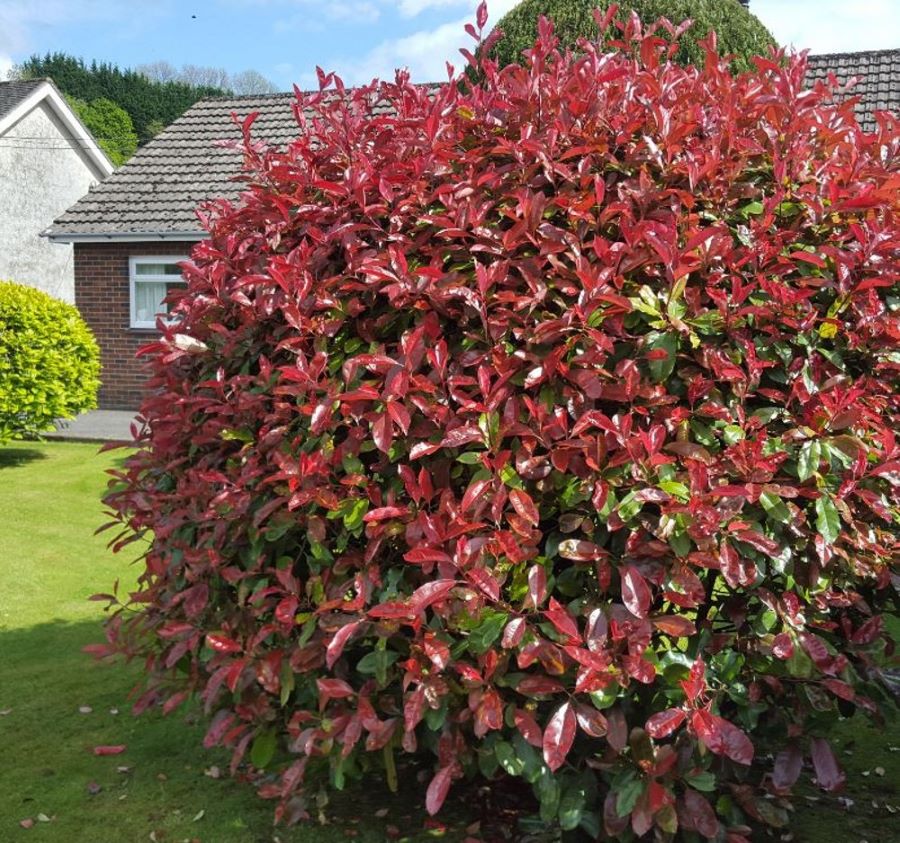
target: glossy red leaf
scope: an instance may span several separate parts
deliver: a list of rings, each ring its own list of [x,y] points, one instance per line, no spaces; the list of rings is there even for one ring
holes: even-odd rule
[[[448,579],[438,579],[424,584],[414,591],[410,598],[410,606],[415,613],[421,612],[425,609],[433,604],[444,600],[452,590],[458,584],[456,580]]]
[[[632,566],[626,566],[620,570],[622,585],[622,599],[626,607],[634,615],[639,618],[646,618],[652,601],[652,594],[644,578],[637,569]]]
[[[532,499],[526,492],[516,489],[511,489],[509,493],[509,498],[517,514],[534,526],[537,526],[540,520],[540,515]]]
[[[529,595],[532,605],[536,608],[540,606],[546,598],[547,594],[547,582],[546,571],[543,565],[537,564],[529,568],[528,577]]]
[[[505,627],[501,640],[501,646],[505,649],[511,649],[519,645],[527,628],[525,618],[513,618]]]
[[[705,710],[696,710],[691,716],[691,724],[698,737],[713,753],[726,756],[738,763],[745,765],[751,764],[754,756],[754,747],[745,733],[729,721]]]
[[[712,806],[704,795],[690,788],[686,788],[684,793],[683,800],[679,807],[679,815],[682,819],[682,824],[691,829],[695,830],[709,840],[717,839],[719,831],[719,823]]]
[[[207,645],[217,652],[222,653],[233,653],[242,652],[243,648],[238,642],[224,635],[216,633],[207,633],[206,640]]]
[[[326,665],[329,671],[340,657],[346,644],[364,622],[363,620],[357,620],[343,626],[336,632],[327,646],[326,655]]]
[[[522,709],[517,709],[514,716],[514,720],[516,727],[528,743],[537,748],[543,748],[543,736],[540,728],[532,714]]]
[[[645,729],[653,738],[660,739],[669,736],[680,726],[685,722],[687,715],[682,709],[668,709],[650,716],[646,722]]]
[[[574,741],[577,723],[576,716],[570,703],[566,702],[559,706],[550,719],[544,731],[542,746],[544,759],[551,771],[559,769],[563,764]]]

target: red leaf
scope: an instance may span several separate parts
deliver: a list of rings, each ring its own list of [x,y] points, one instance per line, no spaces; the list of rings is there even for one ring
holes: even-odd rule
[[[417,614],[429,606],[444,599],[457,584],[456,580],[448,579],[443,579],[426,583],[418,588],[411,596],[410,601],[410,607]]]
[[[452,780],[453,766],[447,766],[440,769],[435,775],[428,786],[426,794],[426,809],[429,814],[433,816],[439,811],[445,800]]]
[[[447,643],[438,638],[433,632],[428,632],[425,637],[424,644],[424,649],[427,656],[438,670],[442,670],[446,667],[450,660],[450,649]]]
[[[700,793],[690,788],[686,788],[684,795],[684,814],[683,824],[689,829],[695,830],[710,840],[717,839],[719,831],[719,822],[709,801]]]
[[[326,666],[330,670],[341,655],[345,646],[348,641],[363,622],[362,620],[357,620],[342,627],[336,632],[327,646],[326,655]]]
[[[669,735],[677,729],[686,720],[686,714],[683,710],[672,708],[652,715],[647,721],[645,727],[648,734],[657,739],[663,738]]]
[[[390,506],[386,507],[377,508],[366,513],[362,520],[366,523],[371,523],[401,517],[409,513],[408,507],[400,507]]]
[[[468,511],[476,501],[480,500],[483,496],[485,491],[491,486],[491,479],[482,479],[472,482],[464,494],[461,504],[461,508],[463,512]]]
[[[517,691],[522,694],[528,696],[535,696],[559,693],[564,690],[564,686],[558,681],[549,677],[535,676],[528,676],[520,681],[517,686]]]
[[[729,721],[705,710],[698,710],[692,714],[691,723],[699,739],[715,754],[724,755],[741,764],[748,765],[753,762],[754,748],[746,734]]]
[[[509,621],[504,630],[501,641],[501,646],[505,649],[511,649],[517,646],[521,641],[526,629],[526,623],[525,619],[520,617]]]
[[[688,702],[693,705],[706,688],[705,673],[705,664],[699,657],[694,663],[691,668],[688,679],[681,681],[681,685],[687,697]]]
[[[566,539],[560,543],[558,552],[560,557],[575,561],[592,561],[599,558],[604,558],[608,555],[606,551],[595,544],[588,541],[573,539]]]
[[[531,497],[526,493],[517,489],[512,489],[509,493],[509,498],[514,508],[518,515],[536,527],[540,520],[539,512]]]
[[[774,638],[772,649],[775,656],[780,659],[785,660],[789,659],[793,655],[794,647],[793,642],[789,634],[785,633],[780,633]]]
[[[242,646],[232,639],[220,634],[210,633],[206,635],[206,643],[214,650],[221,653],[236,653],[242,651]]]
[[[96,756],[111,756],[123,753],[126,749],[126,745],[101,745],[93,747],[93,754]]]
[[[387,413],[383,413],[376,420],[372,426],[372,439],[379,450],[386,453],[390,450],[393,439],[393,427],[391,419]]]
[[[543,613],[552,624],[557,631],[568,638],[574,643],[580,643],[580,635],[577,625],[575,621],[568,612],[556,599],[551,597],[548,609]]]
[[[475,585],[487,596],[492,600],[497,601],[500,597],[500,585],[494,576],[489,572],[482,568],[470,568],[465,573],[466,577]]]
[[[479,5],[476,12],[476,21],[479,29],[483,29],[488,19],[488,14],[487,3],[483,0]],[[805,255],[807,253],[801,253]]]
[[[543,744],[542,733],[540,728],[533,716],[528,712],[521,709],[517,709],[514,716],[514,721],[516,726],[523,737],[529,744],[538,748],[542,748]]]
[[[652,596],[649,588],[643,576],[632,566],[627,566],[620,570],[622,582],[622,599],[626,607],[632,614],[641,619],[646,618],[652,601]]]
[[[316,683],[318,688],[320,709],[324,708],[327,703],[330,699],[339,699],[353,696],[355,693],[353,689],[346,681],[335,678],[317,678]]]
[[[577,722],[581,729],[587,734],[593,737],[601,737],[605,736],[608,730],[607,720],[601,712],[590,706],[583,704],[575,703],[575,713]]]
[[[653,625],[670,636],[681,638],[690,636],[696,634],[696,628],[694,624],[690,619],[677,615],[668,615],[664,616],[657,616],[652,619]]]
[[[547,594],[547,581],[545,568],[540,564],[535,564],[530,569],[528,573],[529,596],[531,600],[532,605],[536,608],[540,606],[546,598]]]
[[[810,742],[810,751],[818,785],[823,789],[830,792],[839,789],[845,783],[845,774],[841,769],[828,741],[822,738],[813,738]]]
[[[577,721],[570,702],[565,702],[555,712],[548,723],[543,735],[543,757],[552,772],[562,766],[575,738]]]

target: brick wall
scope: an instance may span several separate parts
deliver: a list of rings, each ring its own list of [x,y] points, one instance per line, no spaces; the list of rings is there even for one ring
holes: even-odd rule
[[[130,327],[129,276],[129,256],[188,255],[193,244],[182,242],[134,242],[130,243],[75,243],[74,251],[75,303],[96,337],[101,350],[102,367],[99,406],[103,409],[136,409],[140,403],[145,376],[141,363],[135,357],[137,350],[156,336],[153,330],[134,329]]]

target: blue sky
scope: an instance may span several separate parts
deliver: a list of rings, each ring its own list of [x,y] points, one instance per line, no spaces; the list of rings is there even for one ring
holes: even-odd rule
[[[280,88],[315,86],[315,65],[340,73],[349,84],[365,81],[376,75],[391,75],[397,66],[409,66],[415,82],[445,79],[444,61],[462,62],[457,50],[469,40],[462,30],[465,22],[473,20],[476,0],[161,0],[0,0],[0,79],[10,64],[35,52],[62,51],[89,59],[111,61],[125,68],[164,59],[177,66],[187,63],[223,67],[231,73],[250,68],[260,71]],[[900,47],[900,0],[751,0],[751,7],[781,42],[819,53]],[[519,0],[489,0],[490,19],[495,21]]]

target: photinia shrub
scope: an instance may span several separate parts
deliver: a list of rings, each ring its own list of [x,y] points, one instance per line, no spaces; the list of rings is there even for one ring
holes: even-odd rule
[[[734,78],[709,41],[704,67],[681,67],[667,60],[674,47],[632,19],[620,26],[619,52],[604,55],[584,41],[577,55],[560,53],[546,21],[524,66],[483,64],[477,85],[458,75],[436,88],[415,87],[406,76],[352,90],[323,73],[320,92],[297,95],[298,139],[280,152],[252,138],[253,114],[245,119],[245,193],[205,210],[209,234],[183,269],[190,285],[162,339],[145,349],[153,368],[143,441],[107,495],[123,544],[146,540],[140,588],[112,617],[98,654],[124,653],[145,659],[150,679],[135,707],[172,709],[196,696],[210,717],[205,744],[232,747],[234,768],[249,769],[283,821],[304,817],[304,779],[326,770],[334,786],[367,775],[396,780],[396,763],[408,755],[431,766],[425,806],[437,813],[453,783],[465,777],[517,777],[533,787],[545,822],[612,838],[749,840],[753,824],[784,825],[785,799],[806,765],[825,790],[843,782],[827,733],[838,715],[879,714],[888,699],[882,672],[894,652],[881,613],[895,593],[900,493],[898,308],[900,131],[890,114],[867,136],[854,121],[852,103],[833,105],[825,85],[805,90],[803,56],[757,58],[757,70]]]

